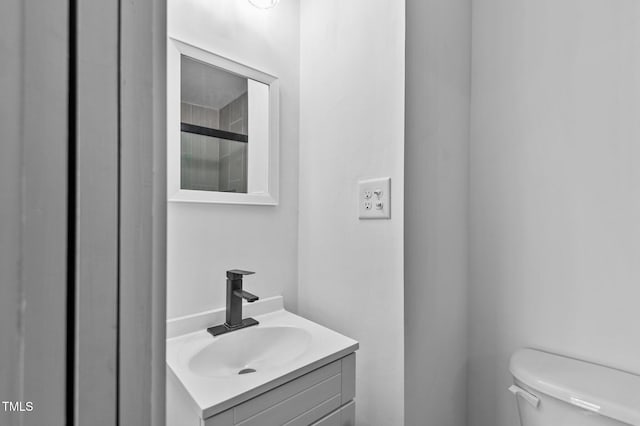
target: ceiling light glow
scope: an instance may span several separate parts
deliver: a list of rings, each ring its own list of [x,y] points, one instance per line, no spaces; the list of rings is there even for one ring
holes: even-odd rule
[[[279,0],[249,0],[250,3],[254,6],[261,9],[269,9],[274,7],[278,4]]]

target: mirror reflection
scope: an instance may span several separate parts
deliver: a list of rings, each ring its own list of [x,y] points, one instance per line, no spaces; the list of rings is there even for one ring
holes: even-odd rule
[[[180,188],[187,190],[248,193],[249,118],[248,91],[248,79],[210,65],[181,54],[181,145]]]

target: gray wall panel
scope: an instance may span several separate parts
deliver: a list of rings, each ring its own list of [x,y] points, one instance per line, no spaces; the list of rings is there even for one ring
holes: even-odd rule
[[[406,29],[405,209],[405,425],[410,426],[462,426],[466,424],[467,259],[467,230],[469,107],[470,98],[471,0],[406,0]]]

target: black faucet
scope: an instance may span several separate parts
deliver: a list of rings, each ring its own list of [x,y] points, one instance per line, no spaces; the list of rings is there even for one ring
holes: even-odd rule
[[[244,299],[251,303],[257,301],[258,297],[248,292],[243,290],[243,276],[255,274],[254,272],[234,269],[226,272],[227,280],[226,311],[226,321],[224,324],[208,328],[207,331],[214,336],[256,325],[258,325],[258,321],[252,318],[242,319],[242,300]]]

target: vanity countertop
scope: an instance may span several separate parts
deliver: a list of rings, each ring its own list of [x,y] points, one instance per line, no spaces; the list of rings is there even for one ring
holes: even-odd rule
[[[351,353],[358,349],[358,342],[306,319],[282,309],[277,311],[254,316],[259,325],[214,337],[204,329],[168,339],[166,351],[168,380],[176,381],[188,396],[192,406],[201,418],[205,419],[239,404]],[[242,359],[247,357],[246,351],[251,350],[253,344],[261,353],[254,361],[257,371],[246,374],[237,374],[231,364],[242,366]],[[216,360],[222,357],[226,360],[223,364]],[[270,357],[271,363],[265,364],[265,359]],[[273,346],[273,350],[264,347]],[[268,368],[259,368],[267,364]],[[277,342],[282,337],[282,343]],[[247,367],[255,366],[249,363]]]

